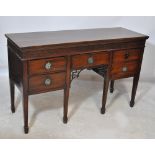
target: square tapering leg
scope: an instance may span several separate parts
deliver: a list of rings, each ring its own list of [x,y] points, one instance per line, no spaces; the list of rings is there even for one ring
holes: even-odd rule
[[[67,58],[67,67],[66,78],[66,82],[64,90],[64,110],[63,108],[64,111],[63,122],[66,123],[68,122],[68,116],[67,118],[68,110],[68,106],[69,92],[71,80],[71,61],[69,55]]]
[[[11,109],[12,113],[15,113],[15,107],[14,102],[15,90],[15,86],[12,80],[10,79],[9,78],[10,84],[10,91],[11,105]]]
[[[110,93],[113,93],[114,89],[114,80],[111,80],[110,85]]]
[[[25,93],[23,93],[23,105],[24,119],[24,132],[27,134],[29,132],[28,121],[28,95]]]
[[[68,110],[68,104],[69,92],[69,88],[68,87],[64,89],[64,111],[63,122],[66,123],[68,122],[68,116],[67,118]]]
[[[108,90],[109,86],[109,73],[108,68],[104,79],[103,93],[102,102],[101,114],[104,114],[106,109],[105,108],[107,97]]]
[[[138,73],[138,74],[134,76],[133,80],[133,84],[131,96],[130,107],[133,107],[135,103],[135,98],[138,85],[138,84],[140,73]]]

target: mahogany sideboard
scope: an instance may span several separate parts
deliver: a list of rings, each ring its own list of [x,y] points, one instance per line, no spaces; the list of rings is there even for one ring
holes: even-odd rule
[[[14,97],[15,85],[18,87],[22,94],[23,98],[24,124],[24,130],[27,134],[29,130],[28,123],[28,97],[29,95],[41,93],[58,90],[64,90],[64,111],[63,122],[67,123],[68,102],[70,85],[71,81],[84,69],[90,69],[104,77],[103,92],[101,112],[103,115],[105,112],[105,108],[109,84],[110,82],[110,91],[113,92],[114,86],[114,80],[131,77],[133,77],[133,86],[131,96],[130,106],[133,107],[138,84],[145,43],[149,36],[118,27],[119,28],[102,28],[94,29],[72,30],[42,32],[21,33],[6,34],[7,39],[9,72],[10,89],[11,99],[11,109],[13,113],[15,112]]]

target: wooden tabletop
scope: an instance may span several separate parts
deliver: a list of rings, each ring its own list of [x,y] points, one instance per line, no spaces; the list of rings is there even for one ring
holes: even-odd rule
[[[54,31],[40,32],[20,33],[16,33],[6,34],[5,36],[10,40],[16,44],[19,48],[23,48],[37,46],[49,45],[53,45],[69,43],[89,42],[93,41],[104,40],[126,39],[131,38],[148,38],[148,36],[123,28],[117,27],[119,28],[104,28],[90,29],[72,30]]]

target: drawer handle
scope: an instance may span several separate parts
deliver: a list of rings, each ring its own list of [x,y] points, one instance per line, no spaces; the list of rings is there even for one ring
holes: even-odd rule
[[[123,67],[122,70],[123,72],[127,72],[128,70],[128,68],[127,67]]]
[[[129,57],[129,52],[126,52],[124,57],[126,58],[124,59],[128,59]]]
[[[44,84],[47,86],[51,85],[52,81],[50,78],[46,78],[48,79],[45,79]]]
[[[94,62],[93,57],[89,57],[88,60],[88,64],[93,64]]]
[[[47,62],[45,65],[45,69],[48,70],[50,70],[52,66],[52,63],[51,62]]]

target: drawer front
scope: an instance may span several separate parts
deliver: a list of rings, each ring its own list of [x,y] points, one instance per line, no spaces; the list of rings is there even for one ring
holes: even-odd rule
[[[128,61],[135,60],[139,60],[140,59],[142,54],[143,54],[143,50],[141,49],[134,49],[130,50],[126,50],[116,51],[113,53],[113,63],[123,62]]]
[[[74,69],[85,68],[89,67],[96,66],[104,64],[108,64],[109,62],[109,53],[107,52],[99,52],[101,53],[96,53],[86,54],[76,55],[72,57],[72,68]]]
[[[112,77],[120,78],[132,76],[137,73],[140,68],[138,67],[140,67],[140,63],[136,61],[132,62],[128,62],[119,64],[114,64],[112,65],[111,74]]]
[[[29,82],[29,92],[34,92],[32,91],[40,92],[45,91],[45,92],[51,89],[57,89],[57,88],[59,89],[64,87],[65,83],[65,74],[66,76],[65,72],[61,72],[61,73],[50,74],[44,75],[38,75],[30,77]]]
[[[57,58],[45,59],[35,60],[29,61],[29,75],[39,74],[46,73],[50,73],[59,71],[63,71],[66,70],[66,59],[63,57],[59,57],[61,58]]]

